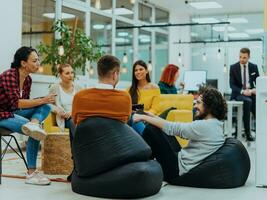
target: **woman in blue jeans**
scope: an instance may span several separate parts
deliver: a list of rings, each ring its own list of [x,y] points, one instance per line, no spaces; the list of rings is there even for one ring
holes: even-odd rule
[[[29,99],[30,95],[32,80],[29,74],[37,72],[40,66],[39,59],[37,52],[35,49],[28,47],[21,47],[15,52],[13,63],[11,64],[11,68],[0,74],[0,126],[15,132],[29,136],[26,149],[27,160],[29,169],[27,173],[25,184],[46,185],[50,184],[50,180],[42,174],[39,173],[36,169],[37,156],[39,147],[40,140],[44,139],[46,135],[45,131],[39,126],[48,115],[51,109],[48,103],[54,103],[55,99],[55,94],[51,94],[41,98],[35,99]]]

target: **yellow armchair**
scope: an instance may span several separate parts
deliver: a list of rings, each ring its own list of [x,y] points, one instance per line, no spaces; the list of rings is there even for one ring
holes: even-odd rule
[[[158,98],[157,104],[152,104],[152,109],[156,110],[156,114],[158,115],[162,113],[164,111],[171,107],[175,107],[177,109],[175,110],[171,110],[168,114],[167,118],[165,118],[169,121],[190,122],[193,120],[193,111],[192,113],[193,107],[193,95],[175,94],[161,94]],[[181,145],[183,147],[187,146],[188,142],[188,140],[183,139],[177,136],[176,138]]]
[[[56,119],[56,114],[55,114],[51,112],[45,120],[44,123],[44,129],[48,134],[50,133],[61,132],[60,128],[57,126]],[[64,132],[68,132],[70,130],[66,128],[65,128]]]

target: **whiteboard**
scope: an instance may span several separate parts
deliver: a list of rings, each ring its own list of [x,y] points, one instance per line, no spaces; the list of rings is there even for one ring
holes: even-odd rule
[[[204,84],[206,84],[206,79],[207,75],[206,71],[185,71],[184,74],[184,83],[185,87],[184,90],[191,91],[198,91],[200,86]]]

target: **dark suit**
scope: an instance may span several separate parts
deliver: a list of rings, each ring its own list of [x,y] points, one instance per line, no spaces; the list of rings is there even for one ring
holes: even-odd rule
[[[242,101],[244,102],[243,107],[243,120],[246,133],[250,133],[250,112],[252,112],[255,118],[256,111],[255,106],[255,95],[249,96],[242,95],[241,92],[243,84],[242,82],[241,69],[240,63],[239,62],[232,65],[231,64],[230,71],[230,86],[232,90],[231,99],[233,100]],[[248,63],[249,84],[250,89],[252,89],[256,87],[256,79],[259,75],[258,69],[257,65],[256,65],[252,63]]]

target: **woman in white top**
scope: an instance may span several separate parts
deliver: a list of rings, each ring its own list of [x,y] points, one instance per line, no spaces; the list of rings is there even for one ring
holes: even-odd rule
[[[72,142],[72,140],[74,132],[74,127],[71,119],[72,103],[74,95],[82,88],[77,85],[75,85],[73,81],[74,79],[74,72],[72,67],[68,64],[60,64],[58,68],[58,73],[61,80],[59,83],[55,84],[50,87],[49,93],[53,93],[57,94],[55,102],[55,104],[51,106],[52,108],[52,112],[56,114],[56,121],[58,126],[61,130],[63,132],[65,128],[69,128],[70,132],[70,138]]]

